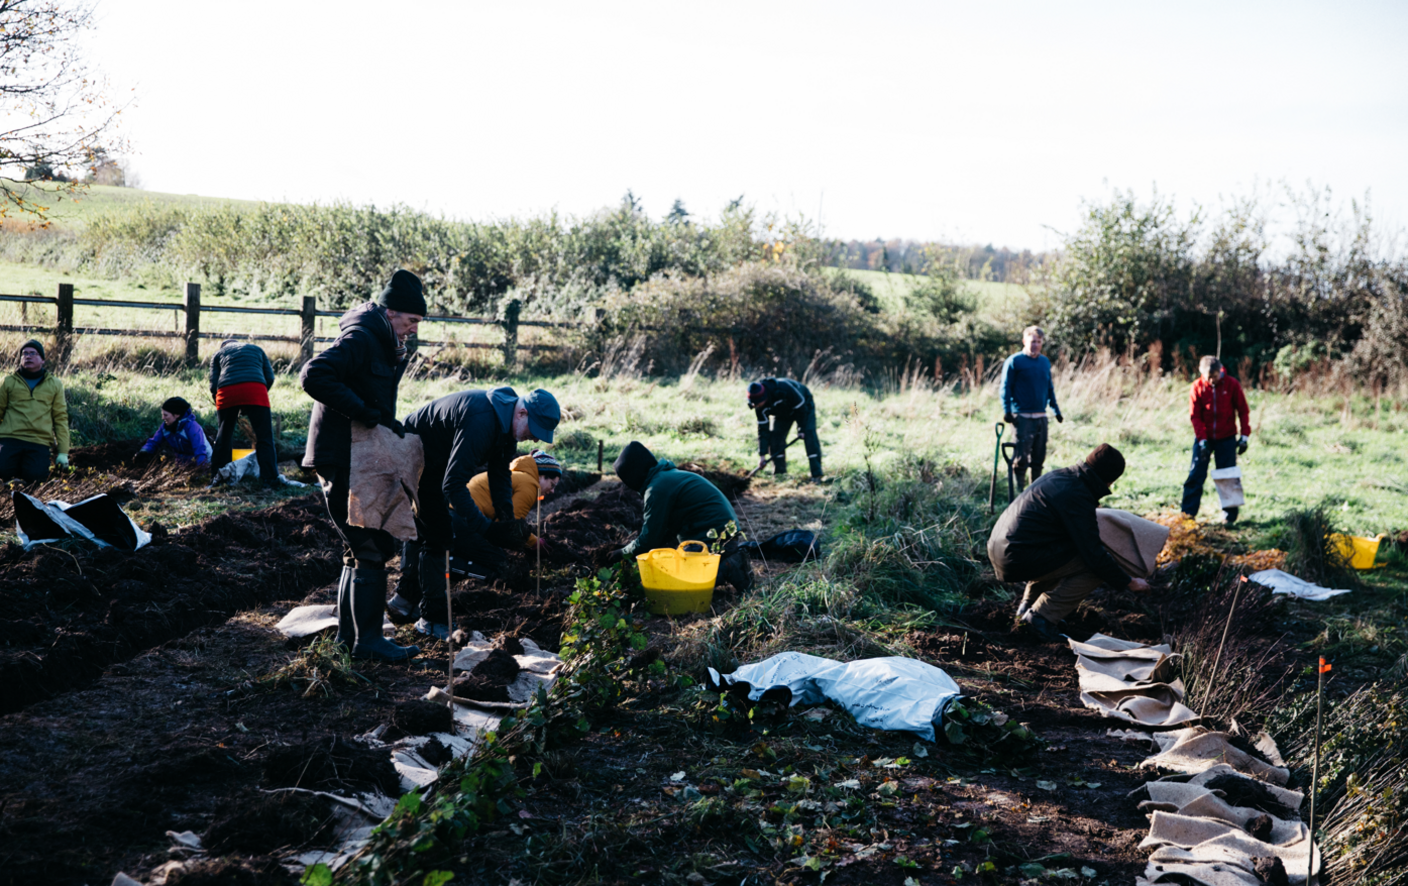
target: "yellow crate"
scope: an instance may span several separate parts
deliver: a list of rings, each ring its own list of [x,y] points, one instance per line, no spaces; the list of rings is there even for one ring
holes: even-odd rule
[[[236,448],[231,450],[231,460],[238,460],[255,452],[255,449],[240,449]]]
[[[1373,538],[1350,536],[1336,533],[1331,535],[1331,539],[1337,546],[1351,567],[1357,570],[1367,570],[1376,568],[1375,563],[1378,548],[1385,535],[1381,534]]]
[[[697,541],[685,541],[676,548],[655,549],[637,556],[641,578],[649,608],[654,614],[675,615],[709,611],[721,556],[709,552],[707,544]],[[687,551],[685,546],[698,545],[702,551]]]

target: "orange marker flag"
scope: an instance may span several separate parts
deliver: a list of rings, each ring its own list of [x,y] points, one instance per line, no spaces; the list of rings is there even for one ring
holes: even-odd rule
[[[1323,657],[1319,657],[1319,668],[1318,673],[1322,674],[1331,671],[1332,665],[1328,664]]]

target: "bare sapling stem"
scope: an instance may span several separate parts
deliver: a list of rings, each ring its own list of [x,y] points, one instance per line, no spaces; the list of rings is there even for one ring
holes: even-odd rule
[[[1233,600],[1227,618],[1222,636],[1212,669],[1208,676],[1206,684],[1203,688],[1203,699],[1199,714],[1200,720],[1204,718],[1212,684],[1215,679],[1220,660],[1230,628],[1230,624],[1236,608],[1242,584],[1247,581],[1246,576],[1239,576],[1239,580],[1235,588]]]
[[[1315,824],[1316,798],[1318,783],[1318,764],[1320,752],[1322,729],[1323,695],[1324,674],[1331,669],[1331,665],[1327,664],[1324,658],[1320,657],[1317,672],[1317,706],[1314,750],[1312,762],[1312,780],[1310,788],[1309,829],[1309,859],[1307,873],[1307,886],[1313,882],[1314,862],[1316,845],[1315,838]]]
[[[448,548],[444,551],[444,584],[447,610],[447,627],[449,631],[446,638],[448,650],[447,687],[448,705],[452,710],[454,705],[453,682],[454,643],[452,639],[454,622],[453,618],[451,598],[451,585],[450,554]]]
[[[543,541],[542,530],[542,522],[541,507],[543,496],[539,495],[537,499],[536,512],[537,510],[536,527],[536,535],[537,537],[535,546],[536,554],[537,593],[541,596],[541,579],[542,575],[541,554]]]

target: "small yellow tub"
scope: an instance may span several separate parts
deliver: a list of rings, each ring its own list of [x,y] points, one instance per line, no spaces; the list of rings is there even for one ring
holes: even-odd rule
[[[637,556],[641,579],[651,613],[662,615],[679,615],[710,610],[721,555],[709,552],[707,544],[697,541],[685,541],[676,548],[655,549]],[[689,551],[686,546],[698,546],[701,550]]]
[[[231,457],[232,461],[241,459],[255,452],[255,449],[242,449],[236,448],[231,450]]]
[[[1381,534],[1373,538],[1350,536],[1336,533],[1331,535],[1332,540],[1336,545],[1351,567],[1357,570],[1367,570],[1376,568],[1375,563],[1378,548],[1381,542],[1386,536]]]

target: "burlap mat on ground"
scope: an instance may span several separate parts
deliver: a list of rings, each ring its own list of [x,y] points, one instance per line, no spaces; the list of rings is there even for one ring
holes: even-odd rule
[[[1155,571],[1157,558],[1171,533],[1169,528],[1122,510],[1102,508],[1097,508],[1096,513],[1099,532],[1102,542],[1121,568],[1132,577],[1149,578]]]
[[[369,428],[359,422],[352,421],[351,464],[349,475],[348,519],[350,525],[384,530],[400,541],[414,540],[417,536],[414,515],[419,481],[424,465],[424,451],[420,436],[408,433],[402,439],[382,424]]]
[[[1211,731],[1199,726],[1194,726],[1170,732],[1150,734],[1150,739],[1160,747],[1160,752],[1140,763],[1141,767],[1158,768],[1192,774],[1200,773],[1218,764],[1226,764],[1237,771],[1278,786],[1284,786],[1289,778],[1289,770],[1272,765],[1235,747],[1226,733]]]
[[[1152,727],[1171,727],[1198,720],[1197,714],[1182,704],[1185,693],[1183,683],[1173,675],[1180,657],[1165,644],[1149,646],[1097,634],[1084,643],[1069,639],[1070,648],[1077,653],[1077,666],[1082,701],[1087,707],[1100,711],[1103,716]]]

